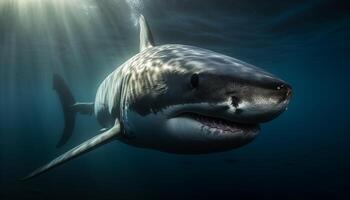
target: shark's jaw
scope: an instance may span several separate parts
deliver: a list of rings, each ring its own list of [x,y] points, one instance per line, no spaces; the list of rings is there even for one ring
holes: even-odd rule
[[[185,120],[192,121],[194,127],[195,126],[200,126],[200,128],[208,134],[214,134],[219,135],[217,134],[231,135],[238,134],[236,135],[243,134],[243,135],[255,133],[256,134],[258,133],[260,129],[258,124],[245,124],[222,118],[224,117],[216,116],[211,116],[199,113],[193,112],[185,112],[176,116],[177,121],[178,120]]]
[[[145,116],[141,116],[136,112],[130,111],[128,115],[128,123],[123,124],[126,129],[125,138],[120,139],[124,142],[131,145],[144,148],[148,148],[170,153],[181,154],[204,154],[227,151],[233,149],[243,146],[251,142],[257,136],[260,131],[259,124],[249,124],[237,122],[228,118],[221,114],[213,111],[201,104],[202,113],[194,105],[172,106],[156,113],[152,113]]]

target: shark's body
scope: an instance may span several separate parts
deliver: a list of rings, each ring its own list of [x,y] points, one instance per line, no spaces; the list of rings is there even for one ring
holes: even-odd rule
[[[285,110],[291,95],[291,88],[286,83],[261,69],[228,56],[211,51],[192,46],[172,44],[168,45],[154,46],[153,38],[145,19],[141,15],[140,20],[140,53],[132,57],[113,72],[102,82],[97,91],[94,103],[76,103],[68,88],[60,77],[56,76],[54,80],[54,86],[60,97],[65,115],[65,127],[63,137],[59,143],[60,147],[67,141],[73,130],[76,113],[90,114],[94,113],[97,119],[103,128],[104,132],[71,150],[30,174],[27,178],[31,178],[83,153],[115,139],[137,147],[149,148],[167,152],[188,154],[197,153],[208,153],[233,149],[248,143],[255,138],[259,131],[259,123],[271,120]]]

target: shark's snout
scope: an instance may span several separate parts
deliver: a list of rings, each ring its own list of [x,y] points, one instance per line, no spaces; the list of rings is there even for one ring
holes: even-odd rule
[[[281,96],[280,102],[282,102],[290,99],[292,94],[292,87],[289,85],[285,83],[280,84],[276,89],[282,94],[280,94]]]
[[[193,94],[198,96],[203,102],[207,102],[212,106],[207,109],[199,112],[220,117],[235,122],[249,124],[256,124],[269,121],[275,118],[285,110],[291,97],[292,89],[289,84],[260,69],[250,68],[250,71],[243,68],[241,73],[237,72],[237,68],[232,68],[226,67],[223,69],[214,70],[207,72],[203,72],[196,75],[196,87],[193,91]]]
[[[268,87],[262,87],[258,85],[252,84],[245,84],[241,85],[237,91],[232,95],[226,97],[227,101],[226,101],[229,106],[227,112],[227,116],[234,121],[242,123],[261,123],[273,120],[278,116],[284,111],[285,111],[288,105],[292,95],[292,90],[291,86],[284,82],[280,82],[273,84],[278,86]]]

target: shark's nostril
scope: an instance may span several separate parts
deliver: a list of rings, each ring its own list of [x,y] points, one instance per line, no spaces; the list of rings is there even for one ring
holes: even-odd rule
[[[286,94],[287,97],[291,96],[292,91],[291,88],[288,88]]]
[[[285,88],[285,85],[283,84],[280,85],[276,87],[278,88],[275,89],[280,90],[281,90]]]
[[[238,97],[236,96],[231,96],[231,103],[234,107],[238,107],[239,101],[240,101]]]

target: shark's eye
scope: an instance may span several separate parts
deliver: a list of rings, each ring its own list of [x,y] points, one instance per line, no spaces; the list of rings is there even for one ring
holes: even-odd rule
[[[199,83],[199,75],[196,73],[194,73],[191,77],[190,82],[192,87],[194,88],[198,87]]]

